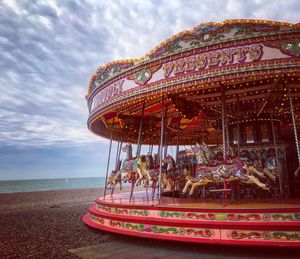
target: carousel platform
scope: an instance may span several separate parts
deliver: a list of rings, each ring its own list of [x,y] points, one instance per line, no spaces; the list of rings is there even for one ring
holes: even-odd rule
[[[300,247],[300,199],[280,200],[268,200],[242,201],[226,202],[222,200],[214,201],[210,201],[198,199],[163,197],[159,200],[156,198],[151,200],[151,192],[140,191],[134,193],[130,202],[129,199],[130,193],[124,193],[98,198],[95,203],[83,217],[83,221],[92,228],[131,236],[188,242],[235,245]]]

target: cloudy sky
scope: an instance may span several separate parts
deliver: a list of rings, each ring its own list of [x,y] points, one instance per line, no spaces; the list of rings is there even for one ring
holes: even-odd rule
[[[98,66],[114,60],[140,57],[161,42],[179,31],[190,28],[205,21],[221,21],[234,18],[252,18],[276,20],[296,23],[300,21],[300,0],[259,0],[253,1],[223,0],[188,0],[176,1],[160,0],[146,1],[136,0],[110,1],[106,0],[80,1],[46,0],[42,1],[28,0],[0,0],[0,171],[0,180],[9,179],[50,178],[104,176],[107,156],[108,142],[91,134],[85,126],[88,114],[84,96],[86,92],[90,76]]]

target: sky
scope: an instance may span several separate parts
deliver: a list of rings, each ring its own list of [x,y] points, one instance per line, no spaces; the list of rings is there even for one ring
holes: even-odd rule
[[[108,153],[109,141],[94,135],[88,131],[86,124],[88,113],[85,97],[90,77],[97,67],[116,60],[140,57],[172,35],[206,21],[222,21],[227,19],[252,18],[274,20],[296,23],[300,22],[300,0],[257,0],[253,1],[223,0],[155,0],[151,1],[143,0],[88,0],[84,1],[44,0],[40,1],[30,0],[0,0],[0,171],[0,180],[84,177],[100,177],[105,175]],[[117,144],[113,143],[113,155]]]

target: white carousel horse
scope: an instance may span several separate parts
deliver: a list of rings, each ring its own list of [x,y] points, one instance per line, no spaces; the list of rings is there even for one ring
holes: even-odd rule
[[[120,189],[122,188],[121,179],[121,174],[120,176],[119,171],[113,170],[107,181],[107,184],[108,188],[112,189],[113,191],[117,185],[118,184],[120,185]]]
[[[178,189],[178,187],[177,186],[173,186],[174,180],[176,184],[177,177],[178,178],[176,165],[175,160],[169,155],[168,154],[164,160],[163,158],[162,178],[162,182],[163,190],[166,191],[171,191],[173,188]]]
[[[186,182],[193,179],[192,172],[191,173],[190,167],[189,165],[185,165],[183,169],[183,172],[182,177],[185,182]]]
[[[217,146],[215,149],[211,149],[209,146],[204,143],[201,144],[197,143],[195,148],[192,149],[199,152],[195,152],[195,155],[199,164],[206,165],[221,165],[223,162],[218,159],[217,158],[217,154],[221,153],[223,151],[222,149],[222,145]],[[262,178],[266,178],[266,176],[272,180],[272,181],[276,181],[276,176],[269,171],[266,167],[263,167],[261,161],[257,159],[252,159],[248,156],[246,161],[245,162],[247,165],[247,172],[254,174]],[[236,157],[234,152],[232,148],[230,147],[227,154],[226,159],[226,161],[230,163],[234,163],[238,161],[238,158]]]
[[[195,189],[200,186],[205,185],[209,183],[223,182],[227,182],[239,180],[244,183],[251,184],[255,184],[264,190],[270,190],[265,184],[261,183],[259,179],[254,176],[250,174],[252,172],[244,161],[240,161],[230,165],[226,165],[224,164],[219,166],[213,167],[202,167],[198,173],[197,177],[191,179],[187,181],[183,190],[183,193],[186,193],[189,187],[192,186],[189,194],[192,195]]]
[[[153,157],[149,152],[146,156],[146,165],[147,169],[149,172],[150,178],[152,182],[153,183],[158,181],[159,173],[159,155],[157,154],[154,155],[154,159]]]
[[[131,144],[126,144],[122,149],[122,151],[126,153],[126,157],[119,172],[120,175],[121,173],[121,179],[125,182],[133,180],[136,181],[136,185],[137,185],[141,184],[142,180],[146,180],[145,186],[147,187],[149,184],[150,177],[145,156],[140,156],[136,158],[132,157],[132,148]],[[132,175],[134,172],[134,179],[132,179]]]
[[[246,160],[246,162],[249,168],[250,172],[255,174],[261,177],[261,178],[265,178],[267,177],[273,181],[275,182],[276,180],[276,173],[274,169],[276,168],[276,160],[274,155],[268,155],[265,160],[263,164],[262,161],[262,160],[257,157],[250,156],[249,153],[243,156]]]
[[[152,186],[151,184],[152,190],[152,200],[154,200],[154,198],[157,186],[157,182],[159,181],[159,158],[158,154],[155,154],[154,157],[149,153],[146,156],[146,165],[149,172],[150,178],[151,182],[152,180]]]
[[[207,145],[203,144],[201,145],[197,143],[196,148],[193,148],[198,163],[197,167],[196,178],[192,178],[187,181],[183,190],[183,193],[186,193],[189,187],[192,186],[190,191],[190,195],[192,195],[194,191],[198,186],[205,185],[211,182],[224,182],[231,181],[240,180],[245,183],[251,183],[255,184],[261,188],[265,190],[270,190],[265,184],[261,183],[259,179],[251,174],[255,174],[261,177],[264,177],[264,173],[259,170],[254,166],[249,166],[247,162],[239,160],[236,158],[231,159],[230,164],[225,164],[220,161],[215,160],[213,153]],[[232,155],[234,153],[231,151]],[[210,163],[210,166],[207,164]]]
[[[209,147],[209,146],[204,144],[200,145],[197,141],[196,146],[192,147],[192,152],[193,150],[195,157],[196,155],[197,163],[200,164],[207,165],[211,165],[212,163],[212,152]],[[190,151],[187,152],[190,153]]]
[[[120,191],[122,188],[121,173],[120,175],[119,171],[121,164],[121,162],[123,161],[119,160],[114,171],[113,169],[107,181],[107,186],[112,190],[112,194],[115,188],[119,183],[120,186]]]
[[[173,158],[169,155],[164,159],[162,161],[162,171],[161,182],[163,190],[167,191],[172,190],[173,182],[173,171],[176,170],[176,164]],[[156,188],[156,185],[159,180],[160,167],[159,162],[159,158],[158,154],[154,154],[154,160],[153,158],[149,153],[146,157],[146,164],[147,174],[148,172],[147,178],[151,177],[150,178],[152,182],[152,188]]]
[[[149,170],[147,166],[147,163],[146,156],[143,155],[138,158],[138,159],[136,168],[138,176],[136,183],[136,185],[137,185],[141,184],[142,180],[145,180],[145,187],[147,187],[149,186],[149,182],[151,178],[150,175]]]
[[[111,181],[113,182],[117,180],[126,182],[131,180],[131,173],[135,171],[136,162],[137,159],[133,157],[132,156],[132,148],[131,144],[127,144],[123,146],[122,151],[126,153],[126,157],[123,162],[121,166],[120,165],[121,169],[116,173],[113,171],[110,177]]]
[[[274,171],[275,166],[273,164],[271,169],[268,165],[269,164],[269,160],[275,161],[275,159],[271,157],[270,158],[269,157],[265,163],[266,166],[264,167],[259,159],[252,159],[253,163],[252,167],[251,167],[253,171],[256,170],[261,172],[270,179],[275,182],[276,180],[276,174],[271,171]],[[264,178],[263,176],[262,178]]]

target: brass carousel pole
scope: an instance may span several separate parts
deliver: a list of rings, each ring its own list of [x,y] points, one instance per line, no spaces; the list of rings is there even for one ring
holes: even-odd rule
[[[139,128],[138,136],[138,140],[136,154],[136,159],[139,159],[140,154],[141,150],[141,146],[142,132],[143,125],[144,113],[145,105],[145,101],[144,99],[142,110],[142,114],[140,123]],[[129,201],[131,201],[133,194],[135,182],[135,173],[131,173],[131,179],[132,183],[130,195]]]
[[[118,163],[120,160],[120,156],[122,148],[123,143],[123,139],[124,135],[123,129],[122,128],[122,132],[121,135],[122,133],[121,140],[121,141],[118,152]]]
[[[298,163],[298,167],[295,172],[295,176],[297,176],[300,170],[300,152],[298,136],[296,121],[294,110],[293,102],[290,91],[290,88],[287,84],[288,90],[288,95],[290,106],[290,110],[292,118],[293,128],[295,141],[297,153]]]
[[[164,149],[163,158],[165,159],[167,155],[168,150],[168,146],[167,142],[168,142],[167,130],[166,126],[167,118],[167,107],[166,105],[165,110],[164,126],[164,132],[163,137],[164,135],[163,144],[163,151]]]
[[[142,115],[140,123],[138,137],[138,141],[136,155],[137,157],[140,156],[141,149],[141,145],[142,131],[143,125],[144,115],[145,105],[145,101],[144,99],[142,110]]]
[[[179,148],[179,144],[180,130],[180,121],[179,123],[177,132],[177,136],[176,151],[176,163],[178,163],[178,158]]]
[[[168,150],[168,146],[167,142],[168,140],[167,139],[167,135],[165,131],[164,136],[164,153],[163,157],[166,158]]]
[[[226,135],[228,130],[226,130],[227,128],[226,109],[226,103],[225,88],[223,88],[222,91],[222,107],[221,111],[222,119],[222,131],[223,149],[223,157],[224,163],[226,162],[227,146],[226,139],[227,139]],[[224,188],[225,206],[229,205],[228,204],[228,199],[227,184],[225,180],[224,183],[223,188]]]
[[[222,126],[222,133],[223,151],[223,157],[224,163],[226,160],[226,155],[227,151],[226,148],[226,106],[225,108],[226,104],[225,88],[223,88],[222,91],[222,96],[221,103],[222,101],[221,108]]]
[[[240,157],[240,113],[239,115],[240,110],[239,95],[237,98],[237,136],[238,134],[237,139],[238,143],[237,144],[237,153],[239,159]]]
[[[120,141],[118,141],[117,148],[116,156],[115,161],[115,169],[114,171],[116,171],[113,173],[117,173],[118,169],[119,162],[117,161],[119,161],[118,156],[119,149],[120,143]],[[111,195],[112,197],[115,188],[115,184],[113,185],[111,185]],[[121,190],[121,186],[120,184],[120,188]]]
[[[273,118],[273,114],[271,111],[270,116],[271,120],[271,124],[273,139],[273,143],[275,151],[275,157],[276,165],[276,169],[279,181],[280,194],[282,198],[283,193],[282,182],[282,178],[281,171],[279,165],[278,153],[277,148],[276,134],[274,124]]]
[[[105,199],[107,187],[107,182],[109,167],[111,154],[112,140],[114,125],[114,117],[113,120],[111,131],[110,142],[109,150],[108,159],[106,173],[105,185],[104,192],[104,199]]]
[[[162,181],[162,173],[163,155],[163,151],[164,133],[165,120],[166,112],[166,108],[164,106],[164,95],[162,95],[162,111],[161,128],[160,144],[159,155],[160,163],[159,180],[159,201],[161,197],[162,187],[161,185]]]
[[[124,132],[122,128],[121,135],[121,139],[120,144],[117,151],[116,164],[116,170],[119,171],[120,169],[121,164],[120,157],[122,147],[123,143],[123,139],[124,135],[123,137]],[[122,190],[122,179],[120,179],[120,190]]]
[[[237,108],[236,106],[237,114],[237,154],[239,160],[240,158],[240,141],[241,137],[240,130],[240,110],[239,95],[237,98]],[[240,198],[240,179],[238,179],[237,184],[237,199],[239,202]]]
[[[229,135],[228,119],[228,117],[227,115],[225,119],[225,123],[226,127],[225,125],[226,133],[226,150],[227,154],[225,155],[229,155],[230,148]]]
[[[117,148],[116,156],[115,161],[115,169],[116,171],[118,167],[119,153],[120,141],[118,141]]]
[[[122,127],[121,134],[121,138],[120,145],[118,145],[118,147],[116,160],[119,164],[120,158],[120,156],[122,148],[124,136],[124,130]]]

